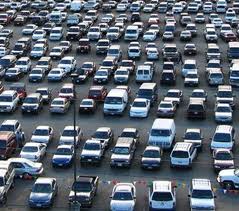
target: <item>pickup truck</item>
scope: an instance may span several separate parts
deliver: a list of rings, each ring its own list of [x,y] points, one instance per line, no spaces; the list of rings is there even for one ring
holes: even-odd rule
[[[81,205],[81,207],[91,207],[93,203],[93,200],[97,192],[99,180],[99,177],[97,176],[78,176],[76,180],[77,181],[73,183],[69,196],[69,203],[71,203],[73,202],[75,198],[75,193],[76,195],[76,201],[78,201]]]

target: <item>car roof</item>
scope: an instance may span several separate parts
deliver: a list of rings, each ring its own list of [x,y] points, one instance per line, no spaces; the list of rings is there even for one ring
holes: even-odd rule
[[[36,129],[40,129],[44,130],[48,129],[47,130],[51,127],[49,126],[39,125],[41,126],[37,126]]]
[[[47,183],[52,183],[54,179],[55,181],[55,178],[49,178],[45,177],[47,178],[41,177],[37,178],[37,180],[35,182],[35,184],[39,184],[44,183],[42,184]]]
[[[192,179],[192,189],[197,190],[211,190],[211,183],[209,179],[202,179],[194,178],[196,179]]]
[[[167,192],[171,192],[172,187],[171,186],[172,182],[171,184],[171,181],[153,181],[153,189],[154,191]]]
[[[109,127],[99,127],[99,129],[98,127],[96,131],[108,131],[112,129]]]

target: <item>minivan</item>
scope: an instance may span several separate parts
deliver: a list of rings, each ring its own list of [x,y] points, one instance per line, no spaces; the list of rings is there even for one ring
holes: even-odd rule
[[[139,28],[137,27],[139,26],[131,25],[127,27],[125,32],[124,39],[124,40],[128,40],[132,41],[134,40],[138,40],[140,32],[139,33]]]
[[[120,89],[112,89],[105,98],[103,112],[104,110],[104,115],[122,115],[126,108],[128,103],[128,94],[126,90]]]
[[[171,153],[170,158],[170,166],[173,167],[187,167],[191,168],[193,160],[196,158],[197,154],[197,148],[193,146],[195,145],[192,143],[191,143],[180,142],[176,143]]]
[[[163,149],[170,149],[175,141],[176,131],[175,123],[173,119],[166,119],[158,118],[157,120],[156,118],[149,133],[148,145],[159,146]]]
[[[16,150],[17,146],[17,142],[15,134],[13,132],[5,131],[0,131],[0,159],[6,159],[10,157]]]
[[[150,100],[151,105],[153,105],[153,103],[156,103],[158,98],[158,93],[157,84],[155,83],[143,83],[140,87],[137,93],[137,98],[145,98],[149,100]]]

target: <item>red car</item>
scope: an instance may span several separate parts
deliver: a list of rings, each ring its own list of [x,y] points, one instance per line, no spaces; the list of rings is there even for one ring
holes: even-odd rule
[[[103,102],[104,101],[106,96],[107,96],[107,92],[108,93],[106,88],[103,86],[91,86],[90,90],[89,88],[88,98],[90,99],[94,99],[95,101],[99,101]]]
[[[27,95],[26,88],[25,84],[23,83],[15,83],[11,84],[9,89],[12,90],[13,90],[17,91],[18,95],[19,98],[21,102],[24,100]]]

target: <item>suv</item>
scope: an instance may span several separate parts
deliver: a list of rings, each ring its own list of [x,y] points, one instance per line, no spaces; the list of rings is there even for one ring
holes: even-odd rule
[[[149,189],[149,211],[158,210],[176,210],[176,185],[172,183],[174,182],[168,181],[153,181],[152,184]]]
[[[197,148],[191,143],[179,142],[177,143],[176,143],[170,155],[170,167],[187,167],[191,168],[192,167],[192,163],[197,156]]]
[[[111,160],[110,165],[112,167],[130,167],[131,164],[133,159],[136,147],[136,140],[133,138],[125,138],[119,137],[115,146],[112,150]]]
[[[145,169],[154,169],[159,168],[161,164],[161,160],[162,158],[163,152],[161,148],[157,146],[147,146],[142,155],[141,162],[141,167]]]
[[[213,192],[210,180],[206,179],[201,179],[195,178],[194,180],[193,178],[189,189],[189,193],[188,197],[190,197],[190,204],[191,210],[215,210],[215,202],[214,198],[216,198],[216,197]]]
[[[218,87],[218,91],[216,95],[215,94],[216,98],[216,102],[219,103],[229,103],[233,110],[235,106],[234,97],[235,97],[233,93],[232,88],[230,85],[221,85],[219,86]]]
[[[235,146],[235,129],[230,125],[218,125],[216,129],[212,139],[211,140],[211,146],[210,144],[211,150],[214,150],[220,148],[233,150],[233,149]]]
[[[0,95],[0,112],[14,112],[17,108],[19,102],[19,98],[17,92],[14,90],[7,90],[3,91]]]
[[[184,142],[189,143],[190,143],[194,144],[194,148],[195,146],[199,152],[199,149],[201,152],[202,148],[203,142],[202,144],[203,136],[201,130],[202,129],[196,128],[187,128],[185,132],[183,137],[184,141]]]
[[[23,114],[24,113],[39,113],[39,112],[43,107],[43,102],[42,97],[40,93],[31,93],[33,94],[29,94],[24,100],[21,108]]]
[[[176,44],[165,44],[162,51],[164,61],[165,60],[176,61],[176,63],[179,59],[179,52],[178,52]]]
[[[187,118],[192,118],[199,119],[197,118],[204,119],[206,118],[206,109],[204,103],[204,101],[199,99],[191,99],[188,106],[187,111]]]
[[[234,158],[233,154],[230,149],[224,149],[218,148],[213,151],[213,163],[214,171],[217,172],[218,172],[224,169],[231,169],[235,167],[234,162]]]
[[[207,49],[206,56],[207,62],[212,59],[216,59],[221,60],[221,53],[218,45],[214,43],[210,43],[209,45],[208,43],[208,47]]]
[[[96,101],[100,102],[104,102],[105,98],[106,97],[108,92],[107,93],[107,89],[103,86],[91,86],[88,93],[88,98],[90,99],[94,99]]]

